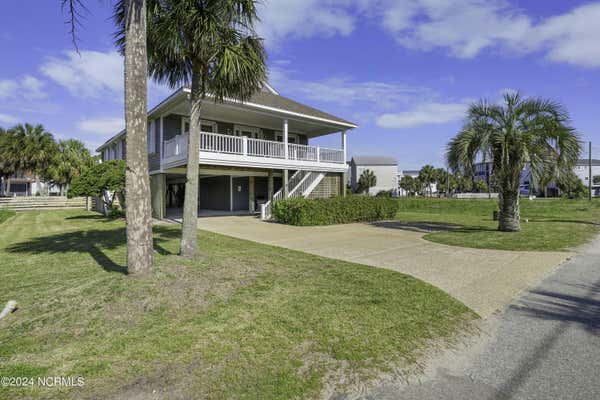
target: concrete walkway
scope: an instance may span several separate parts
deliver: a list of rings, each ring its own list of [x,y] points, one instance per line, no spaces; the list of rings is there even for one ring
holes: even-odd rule
[[[554,273],[519,297],[501,316],[490,328],[493,333],[489,339],[482,338],[484,343],[469,345],[467,349],[450,357],[437,368],[437,373],[417,384],[395,387],[390,386],[378,388],[362,398],[387,400],[398,399],[432,400],[495,399],[564,399],[583,400],[600,399],[600,238],[579,255],[563,265]],[[347,397],[342,394],[339,399]]]
[[[298,227],[262,222],[252,216],[229,216],[199,219],[199,228],[235,237],[288,248],[319,255],[373,266],[387,268],[414,276],[439,287],[466,304],[484,318],[503,308],[525,288],[538,282],[572,254],[561,252],[519,252],[473,249],[436,244],[422,239],[424,227],[404,226],[394,222],[375,225],[363,224],[353,224],[318,227]]]

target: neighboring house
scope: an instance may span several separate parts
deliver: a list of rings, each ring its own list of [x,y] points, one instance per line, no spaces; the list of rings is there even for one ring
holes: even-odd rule
[[[346,152],[346,132],[357,126],[351,122],[281,96],[268,85],[247,102],[229,101],[216,103],[209,99],[203,104],[200,142],[199,211],[252,212],[263,211],[263,217],[269,217],[272,202],[285,197],[327,197],[345,194]],[[158,218],[181,212],[186,174],[190,105],[188,88],[181,88],[148,112],[148,146],[153,215]],[[121,131],[96,150],[102,153],[102,160],[122,159],[126,157],[125,131]],[[335,149],[310,146],[311,139],[330,134],[339,134],[341,147]]]
[[[5,178],[4,176],[0,177],[0,196],[5,197],[20,197],[42,195],[59,195],[59,188],[53,184],[48,184],[42,180],[36,180],[32,174],[20,172],[9,176],[11,177]]]
[[[376,175],[376,186],[369,188],[369,194],[374,195],[381,191],[392,191],[396,192],[398,188],[397,171],[397,162],[395,158],[383,156],[359,156],[352,157],[350,164],[350,185],[353,191],[356,191],[358,187],[358,182],[362,173],[366,170],[370,170]]]
[[[600,159],[591,159],[592,171],[592,197],[600,197]],[[577,163],[573,170],[574,172],[584,184],[587,188],[589,184],[589,159],[580,159]],[[594,178],[597,182],[599,183],[594,183]]]

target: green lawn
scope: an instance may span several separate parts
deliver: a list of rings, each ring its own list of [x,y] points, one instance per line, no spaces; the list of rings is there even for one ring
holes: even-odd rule
[[[109,398],[121,394],[123,398],[148,398],[153,391],[164,398],[243,399],[289,399],[316,397],[324,387],[343,381],[350,383],[375,378],[378,374],[414,368],[418,357],[432,342],[449,341],[476,316],[468,308],[442,291],[411,277],[393,272],[244,241],[200,231],[200,246],[206,257],[199,261],[185,261],[177,256],[179,225],[155,226],[156,269],[150,277],[132,277],[124,274],[125,248],[123,220],[109,220],[92,213],[69,211],[19,213],[0,227],[0,304],[12,298],[20,304],[17,312],[0,321],[0,376],[83,376],[86,384],[80,388],[0,387],[0,398]]]
[[[15,214],[13,211],[4,210],[0,209],[0,224],[5,221],[9,218]]]
[[[399,200],[401,206],[396,220],[407,223],[407,228],[420,227],[420,223],[431,223],[434,232],[424,235],[425,239],[444,244],[467,247],[509,250],[535,250],[540,251],[569,250],[590,240],[600,231],[600,201],[595,199],[591,204],[586,200],[544,199],[521,199],[522,231],[517,233],[497,232],[497,221],[493,221],[492,214],[497,208],[497,200],[438,199],[434,198],[404,198]]]

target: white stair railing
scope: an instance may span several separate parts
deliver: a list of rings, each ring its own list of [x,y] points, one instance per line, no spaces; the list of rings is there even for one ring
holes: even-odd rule
[[[324,177],[326,173],[316,172],[312,172],[307,174],[305,178],[299,183],[289,195],[290,198],[307,197],[321,181]]]
[[[326,173],[310,171],[301,171],[299,170],[289,179],[288,184],[288,194],[287,198],[291,198],[304,197],[308,196],[321,181],[324,177]],[[261,219],[264,220],[272,218],[272,208],[275,203],[284,198],[284,189],[283,187],[274,194],[272,201],[268,201],[261,205]]]

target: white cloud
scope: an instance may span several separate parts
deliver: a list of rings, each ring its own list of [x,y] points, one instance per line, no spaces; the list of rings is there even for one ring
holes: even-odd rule
[[[15,98],[22,97],[28,100],[44,99],[47,95],[43,89],[45,83],[33,76],[29,75],[26,75],[19,80],[4,80],[0,81],[0,99],[5,98]]]
[[[0,80],[0,99],[5,98],[10,98],[15,96],[18,89],[19,85],[16,81],[12,80]]]
[[[282,94],[289,93],[302,98],[344,106],[361,103],[368,103],[381,108],[388,108],[393,107],[400,103],[405,103],[409,101],[413,101],[417,98],[421,99],[432,95],[432,91],[426,87],[413,86],[399,82],[361,81],[346,77],[331,77],[320,80],[304,80],[291,77],[287,72],[279,68],[272,68],[270,72],[270,81],[276,89],[282,92]]]
[[[588,67],[600,67],[600,46],[597,45],[600,34],[600,3],[592,3],[577,8],[566,14],[553,17],[548,19],[536,26],[532,33],[525,38],[525,43],[529,44],[529,49],[534,50],[542,47],[547,50],[547,58],[552,61],[561,62]]]
[[[389,113],[379,116],[376,121],[378,126],[384,128],[395,128],[399,129],[415,127],[420,125],[443,124],[458,121],[464,118],[468,105],[466,102],[462,103],[441,103],[433,102],[419,105],[410,110],[397,113]]]
[[[576,7],[566,13],[540,19],[531,18],[523,9],[516,6],[517,0],[290,0],[271,0],[260,9],[261,23],[258,30],[265,37],[268,45],[278,44],[286,37],[297,38],[343,36],[351,34],[357,26],[368,20],[374,20],[403,47],[421,51],[441,49],[458,58],[471,58],[488,49],[500,49],[506,52],[519,55],[540,52],[549,60],[587,67],[600,67],[600,46],[595,45],[600,34],[600,2],[596,1]]]
[[[82,120],[77,123],[77,128],[84,132],[91,133],[99,135],[113,135],[119,132],[124,128],[125,123],[123,117],[104,117],[100,118],[96,118],[86,119]]]
[[[482,50],[502,42],[513,42],[522,39],[530,29],[531,23],[529,18],[510,7],[506,1],[500,0],[406,0],[390,2],[383,6],[382,15],[382,24],[385,29],[392,34],[401,45],[413,49],[430,50],[436,48],[447,48],[452,55],[462,58],[469,58],[475,56]]]
[[[506,0],[412,0],[394,1],[382,0],[378,8],[382,26],[395,37],[398,43],[405,47],[418,50],[447,49],[451,55],[461,58],[472,58],[485,49],[498,48],[517,54],[541,52],[551,61],[568,63],[581,66],[592,67],[600,67],[600,48],[597,44],[597,39],[600,35],[600,3],[597,2],[576,7],[568,13],[547,18],[536,23],[522,10],[515,7]]]
[[[258,33],[267,40],[267,45],[275,45],[281,40],[286,37],[306,38],[316,36],[348,35],[355,29],[356,17],[351,11],[351,0],[272,0],[260,5],[259,11],[261,22],[257,28]]]
[[[21,82],[21,87],[23,91],[23,96],[27,99],[42,99],[47,97],[47,93],[43,90],[45,83],[35,77],[30,75],[26,75]]]
[[[40,69],[43,74],[65,88],[74,96],[96,98],[112,95],[116,92],[123,92],[123,60],[119,53],[115,51],[104,52],[92,51],[83,51],[79,54],[74,51],[67,51],[64,58],[53,57],[44,62]]]
[[[0,113],[0,123],[11,124],[15,124],[18,122],[18,118],[15,117],[7,114]]]
[[[63,57],[53,57],[46,60],[40,68],[42,73],[66,89],[75,97],[103,99],[118,99],[122,102],[124,90],[124,64],[123,57],[116,51],[109,51],[105,52],[86,50],[82,50],[79,55],[76,51],[66,51]],[[171,92],[168,88],[149,81],[148,92],[151,99],[161,99]]]

